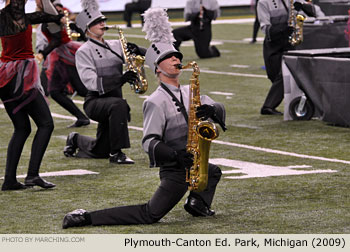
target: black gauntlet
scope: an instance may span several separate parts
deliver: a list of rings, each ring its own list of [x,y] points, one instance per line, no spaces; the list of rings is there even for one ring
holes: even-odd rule
[[[134,71],[128,70],[130,71],[125,72],[121,78],[121,84],[123,84],[127,82],[131,83],[131,84],[135,82],[136,81],[138,77],[136,73]]]
[[[136,45],[136,44],[128,42],[127,45],[127,49],[131,54],[142,55],[140,56],[145,56],[146,51],[147,50],[143,48]]]
[[[215,112],[215,107],[211,105],[203,104],[205,105],[202,105],[197,108],[196,115],[197,118],[201,118],[203,120],[207,120],[209,118],[213,119],[213,115],[214,117],[216,110]]]
[[[176,160],[179,165],[180,168],[188,168],[192,167],[194,161],[193,158],[193,154],[190,153],[185,150],[178,150],[180,151],[176,151]]]
[[[306,15],[312,17],[316,17],[316,12],[314,6],[311,4],[306,4],[306,3],[304,4],[299,2],[295,2],[294,5],[294,7],[296,11],[300,11],[300,10],[304,11]]]

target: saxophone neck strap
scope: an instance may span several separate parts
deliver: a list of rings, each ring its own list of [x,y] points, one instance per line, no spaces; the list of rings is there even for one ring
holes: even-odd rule
[[[177,98],[169,89],[165,84],[161,83],[161,87],[172,97],[172,99],[177,107],[178,107],[178,111],[182,113],[187,123],[188,123],[188,117],[185,106],[184,107],[182,96],[181,90],[180,88],[181,102],[177,99]]]
[[[282,3],[287,12],[288,13],[289,13],[289,9],[285,2],[285,0],[281,0]]]
[[[89,42],[90,41],[95,44],[99,46],[109,50],[110,51],[115,55],[118,57],[123,61],[121,62],[124,62],[124,58],[116,52],[110,48],[110,46],[106,43],[107,44],[103,44],[93,39],[89,38]]]

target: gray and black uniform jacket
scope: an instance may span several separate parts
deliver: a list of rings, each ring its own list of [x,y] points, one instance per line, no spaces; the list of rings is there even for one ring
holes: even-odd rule
[[[177,165],[175,160],[164,160],[156,157],[163,156],[156,152],[160,151],[164,152],[166,148],[168,152],[183,150],[186,148],[187,141],[188,125],[183,114],[179,110],[172,98],[160,85],[143,103],[143,111],[144,117],[143,130],[143,138],[142,145],[144,150],[149,155],[151,167],[176,167]],[[182,100],[188,114],[189,92],[189,85],[181,86],[177,88],[171,85],[165,84],[168,88],[176,97],[180,101]],[[201,95],[201,104],[206,104],[213,105],[216,110],[216,117],[220,118],[224,123],[225,119],[225,110],[223,105],[214,101],[209,97],[205,95]],[[162,150],[159,149],[161,145]]]
[[[101,96],[113,96],[122,97],[122,93],[120,80],[123,74],[123,67],[124,59],[121,45],[119,40],[115,40],[105,41],[104,45],[101,42],[91,39],[90,39],[80,47],[76,53],[76,64],[79,75],[86,88],[91,92],[97,92]],[[112,91],[112,94],[108,94]]]

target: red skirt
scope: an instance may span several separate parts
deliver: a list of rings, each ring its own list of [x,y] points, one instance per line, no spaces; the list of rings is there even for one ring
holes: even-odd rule
[[[12,113],[15,113],[24,106],[34,99],[38,93],[37,91],[44,93],[40,82],[39,71],[38,65],[34,59],[34,58],[24,60],[19,60],[7,62],[0,62],[0,93],[2,87],[6,86],[13,78],[16,78],[16,86],[13,94],[6,98],[3,103],[14,101],[21,101],[21,102]]]
[[[61,90],[65,88],[69,83],[69,76],[67,71],[66,66],[75,66],[75,54],[76,52],[82,44],[74,41],[71,41],[58,47],[49,54],[44,64],[44,68],[46,68],[46,72],[48,80],[48,92],[55,90]],[[58,72],[60,77],[61,78],[53,78],[54,72]]]

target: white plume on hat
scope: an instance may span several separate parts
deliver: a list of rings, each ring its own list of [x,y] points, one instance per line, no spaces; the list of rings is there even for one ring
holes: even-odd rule
[[[99,10],[99,5],[97,1],[95,0],[81,0],[81,5],[83,9]]]
[[[165,8],[148,8],[143,15],[145,22],[142,31],[146,32],[146,39],[152,42],[151,46],[148,48],[145,56],[147,65],[155,72],[156,69],[159,62],[170,53],[176,53],[180,59],[180,61],[183,57],[181,53],[174,48],[173,43],[175,40],[172,31],[171,25]]]
[[[169,20],[169,18],[166,12],[166,9],[160,8],[149,8],[149,9],[145,11],[143,15],[145,23],[144,24],[142,31],[146,32],[146,34],[145,38],[150,41],[152,42],[173,43],[175,40],[172,33],[172,29]]]

